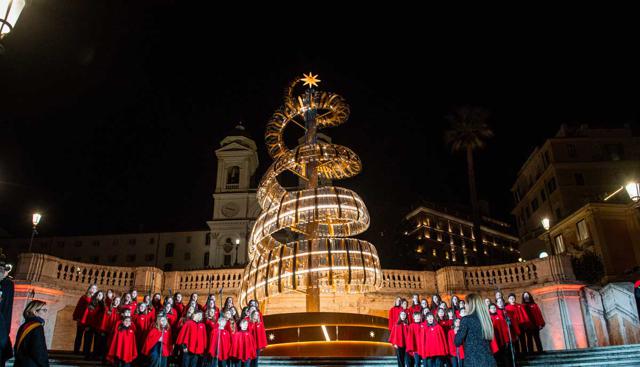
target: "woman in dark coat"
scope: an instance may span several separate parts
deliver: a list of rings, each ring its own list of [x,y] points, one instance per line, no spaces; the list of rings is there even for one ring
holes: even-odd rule
[[[456,331],[454,342],[456,346],[464,346],[464,367],[496,367],[496,362],[490,349],[490,343],[493,338],[493,324],[487,308],[478,294],[469,294],[466,298],[466,314],[461,320],[459,329]]]
[[[15,360],[14,367],[49,367],[48,355],[43,326],[47,310],[45,302],[34,300],[28,304],[23,314],[25,321],[18,330],[14,349]]]

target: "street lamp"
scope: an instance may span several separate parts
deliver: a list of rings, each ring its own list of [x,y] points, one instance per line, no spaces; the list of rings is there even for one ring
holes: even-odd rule
[[[550,249],[552,254],[555,254],[555,249],[553,243],[551,242],[551,238],[549,230],[550,228],[550,219],[547,217],[546,217],[541,220],[541,222],[543,227],[547,235],[547,237],[549,244]]]
[[[626,190],[630,198],[634,203],[639,203],[640,205],[640,182],[629,182],[625,187]]]
[[[22,11],[25,6],[26,2],[25,0],[0,0],[0,41],[12,30],[16,23]],[[0,43],[0,54],[5,49]]]
[[[33,223],[31,239],[30,240],[28,252],[31,252],[33,242],[34,238],[37,233],[37,226],[39,223],[42,217],[42,215],[36,212],[32,216],[32,225]]]
[[[236,248],[236,254],[235,265],[238,265],[238,256],[240,240],[239,238],[235,240]]]

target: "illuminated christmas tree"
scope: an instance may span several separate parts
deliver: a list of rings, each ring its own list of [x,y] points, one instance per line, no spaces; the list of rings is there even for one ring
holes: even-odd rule
[[[309,73],[291,83],[285,95],[283,107],[276,111],[267,125],[265,136],[267,150],[274,161],[261,180],[257,193],[257,200],[263,211],[256,221],[249,240],[249,262],[244,272],[240,298],[241,304],[252,298],[259,300],[288,291],[299,291],[307,294],[307,311],[319,311],[319,293],[324,292],[358,293],[376,290],[382,284],[382,274],[376,250],[371,243],[351,237],[364,232],[369,226],[370,218],[364,202],[354,191],[336,186],[319,184],[350,177],[359,173],[362,167],[359,157],[347,147],[317,140],[318,129],[340,125],[348,119],[350,108],[340,95],[317,90],[318,77]],[[304,130],[304,142],[292,149],[284,144],[284,130],[293,123]],[[288,191],[278,182],[277,177],[288,170],[301,178],[305,185],[301,189]],[[294,94],[301,83],[305,89],[302,94]],[[310,298],[315,298],[315,306],[309,306]]]

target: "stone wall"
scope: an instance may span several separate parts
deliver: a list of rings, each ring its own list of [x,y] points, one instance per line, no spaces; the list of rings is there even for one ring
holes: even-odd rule
[[[566,349],[640,341],[637,312],[627,285],[613,284],[599,290],[587,288],[575,281],[568,256],[551,256],[529,262],[479,267],[448,267],[435,271],[383,270],[383,287],[377,291],[365,294],[345,294],[321,293],[320,311],[365,314],[385,317],[397,296],[409,298],[414,293],[426,298],[439,293],[447,302],[454,293],[462,297],[471,292],[493,299],[496,289],[506,294],[515,293],[519,296],[526,290],[530,291],[540,306],[547,324],[541,334],[545,349]],[[223,296],[238,297],[243,269],[223,269],[192,271],[164,272],[156,268],[142,267],[129,268],[104,266],[74,262],[46,255],[29,253],[22,254],[16,268],[16,297],[14,303],[13,337],[21,320],[21,314],[27,302],[35,297],[49,303],[49,317],[45,326],[48,346],[52,349],[67,350],[72,348],[76,325],[70,318],[78,298],[95,282],[101,290],[111,288],[119,292],[136,288],[141,296],[149,292],[173,293],[180,292],[184,294],[197,293],[202,297],[209,293],[223,291]],[[272,297],[262,302],[261,307],[266,315],[305,311],[305,295],[296,291]]]

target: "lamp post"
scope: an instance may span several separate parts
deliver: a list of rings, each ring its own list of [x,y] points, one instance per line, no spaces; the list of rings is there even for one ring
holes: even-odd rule
[[[238,256],[240,240],[238,237],[235,241],[236,247],[236,254],[235,265],[238,265]]]
[[[543,227],[547,235],[547,238],[549,245],[551,253],[555,255],[556,251],[554,245],[551,240],[550,231],[549,233],[550,225],[550,220],[547,216],[541,220],[541,222]]]
[[[32,229],[32,233],[29,245],[28,252],[31,252],[32,248],[32,246],[35,235],[37,235],[37,226],[39,223],[42,217],[42,215],[36,212],[32,216],[32,222],[33,226]]]
[[[626,190],[630,198],[635,204],[636,206],[640,207],[640,182],[629,182],[625,187]]]
[[[6,36],[6,34],[10,33],[15,25],[22,11],[26,4],[26,0],[0,0],[0,41]],[[0,55],[4,50],[4,46],[0,43]]]

